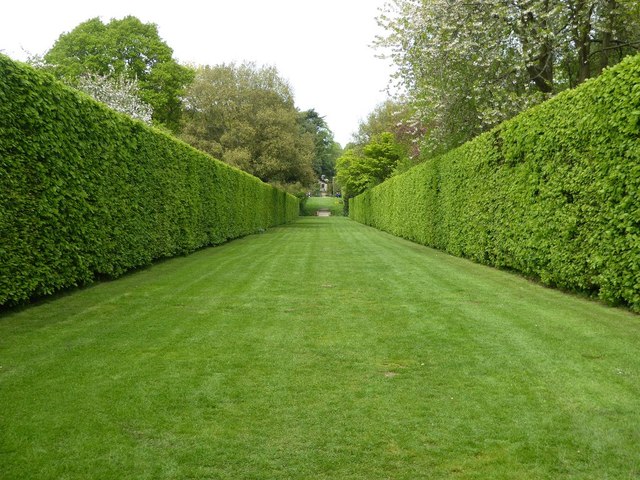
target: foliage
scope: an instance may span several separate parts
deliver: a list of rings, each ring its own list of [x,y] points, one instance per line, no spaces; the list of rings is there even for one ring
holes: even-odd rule
[[[541,287],[516,276],[427,249],[342,218],[307,218],[259,235],[161,263],[116,280],[27,308],[5,312],[0,322],[0,462],[3,480],[174,480],[178,479],[395,480],[631,480],[638,475],[640,323],[635,315]]]
[[[634,56],[574,90],[564,92],[548,102],[533,108],[453,151],[424,163],[354,199],[350,210],[353,218],[403,237],[487,264],[515,270],[540,279],[544,284],[595,294],[608,301],[625,303],[640,312],[640,226],[638,222],[640,203],[640,56]]]
[[[444,152],[558,92],[575,86],[621,60],[624,56],[640,49],[640,3],[635,0],[529,0],[525,1],[499,0],[476,2],[441,0],[394,0],[389,2],[378,20],[386,31],[386,36],[379,38],[376,45],[398,66],[397,80],[405,87],[429,128],[429,134],[425,140],[425,150],[431,154]]]
[[[135,17],[129,16],[119,20],[113,19],[105,25],[98,17],[82,23],[70,32],[62,34],[53,46],[44,56],[44,61],[50,66],[49,70],[66,83],[72,86],[77,86],[80,79],[87,74],[111,77],[117,79],[122,76],[138,82],[141,100],[153,107],[153,121],[175,131],[179,128],[181,109],[181,98],[185,87],[193,78],[192,70],[178,64],[172,56],[174,51],[160,38],[156,24],[145,24]]]
[[[405,149],[395,139],[394,133],[384,132],[373,136],[367,144],[361,147],[353,147],[347,148],[337,162],[337,180],[341,188],[343,197],[347,199],[357,195],[389,178],[395,171],[397,165],[402,163],[406,156]]]
[[[186,142],[208,153],[269,183],[288,184],[299,184],[307,188],[313,183],[314,135],[303,131],[299,121],[299,114],[295,107],[291,88],[274,67],[258,67],[254,64],[246,63],[239,65],[204,66],[197,69],[196,78],[186,93],[184,123],[182,137]]]
[[[335,164],[336,160],[340,155],[342,150],[340,146],[334,139],[333,134],[326,122],[315,110],[311,109],[300,114],[300,120],[303,130],[313,136],[315,148],[315,154],[313,162],[313,169],[317,178],[325,177],[331,179],[335,174]]]
[[[330,196],[324,197],[305,197],[301,203],[301,215],[306,216],[313,216],[317,215],[317,212],[322,210],[331,212],[331,216],[343,216],[344,212],[344,208],[343,199]]]
[[[141,100],[139,92],[139,88],[137,80],[128,78],[121,74],[118,78],[93,74],[86,74],[79,77],[77,85],[78,89],[88,94],[98,101],[119,112],[126,114],[132,118],[140,120],[150,125],[153,111],[152,107]]]
[[[406,164],[400,166],[402,171],[420,162],[420,143],[426,133],[426,129],[418,117],[416,110],[407,99],[395,100],[389,99],[376,107],[368,116],[366,120],[360,123],[357,133],[353,136],[353,143],[358,146],[363,146],[370,142],[374,136],[387,132],[393,133],[396,142],[403,147]]]
[[[110,110],[82,93],[67,88],[47,74],[13,62],[0,56],[0,256],[0,305],[19,301],[90,281],[97,275],[117,276],[132,268],[148,264],[155,259],[191,252],[203,246],[216,244],[290,220],[299,213],[297,200],[162,133]]]

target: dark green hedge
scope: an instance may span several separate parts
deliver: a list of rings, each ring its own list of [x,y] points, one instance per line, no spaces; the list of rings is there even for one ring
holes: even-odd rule
[[[609,302],[625,304],[640,312],[640,56],[635,56],[608,70],[599,77],[524,113],[460,147],[396,177],[353,199],[350,209],[352,218],[402,237],[489,265],[515,270],[539,279],[545,284],[596,295]]]
[[[297,216],[299,208],[297,199],[143,124],[116,113],[80,93],[67,88],[48,75],[0,55],[0,305],[14,303],[64,288],[89,282],[98,275],[117,276],[132,268],[148,264],[155,259],[188,253],[204,246],[217,244],[289,221]]]

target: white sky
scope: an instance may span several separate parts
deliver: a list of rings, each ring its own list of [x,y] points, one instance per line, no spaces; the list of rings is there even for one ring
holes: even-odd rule
[[[80,23],[98,16],[104,21],[132,14],[144,22],[157,24],[161,38],[174,50],[174,55],[180,62],[214,65],[222,63],[249,61],[276,66],[281,74],[293,87],[297,106],[302,110],[313,108],[324,117],[339,143],[345,145],[359,124],[386,96],[385,90],[392,70],[387,61],[376,58],[376,51],[370,47],[376,34],[383,33],[374,20],[385,0],[184,0],[176,2],[164,2],[156,0],[36,0],[5,1],[0,16],[0,52],[22,61],[28,54],[42,54],[51,47],[60,34],[71,30]]]

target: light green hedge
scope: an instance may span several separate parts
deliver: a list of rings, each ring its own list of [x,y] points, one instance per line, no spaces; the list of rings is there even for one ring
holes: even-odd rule
[[[545,284],[596,295],[609,302],[625,304],[640,312],[640,56],[635,56],[608,70],[599,77],[523,113],[460,147],[396,177],[353,199],[350,208],[351,218],[402,237],[489,265],[515,270],[539,279]]]
[[[299,208],[297,199],[143,124],[111,111],[83,94],[67,88],[47,74],[0,56],[0,305],[11,304],[71,286],[87,283],[101,274],[112,277],[160,258],[183,254],[290,221],[298,215]]]

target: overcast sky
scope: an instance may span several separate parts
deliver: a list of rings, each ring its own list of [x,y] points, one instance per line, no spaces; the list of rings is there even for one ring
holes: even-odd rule
[[[99,17],[105,22],[112,18],[134,15],[144,22],[157,23],[160,35],[174,51],[174,55],[180,62],[214,65],[222,63],[249,61],[276,66],[281,74],[293,87],[297,106],[302,110],[313,108],[326,119],[336,138],[344,147],[361,120],[386,98],[386,90],[391,70],[387,61],[376,58],[376,51],[370,46],[376,34],[383,33],[374,20],[385,0],[183,0],[175,2],[160,2],[156,0],[106,0],[102,1],[42,0],[5,1],[0,16],[0,51],[15,59],[24,60],[28,53],[41,54],[49,49],[61,33],[70,31],[80,23],[94,17]]]

